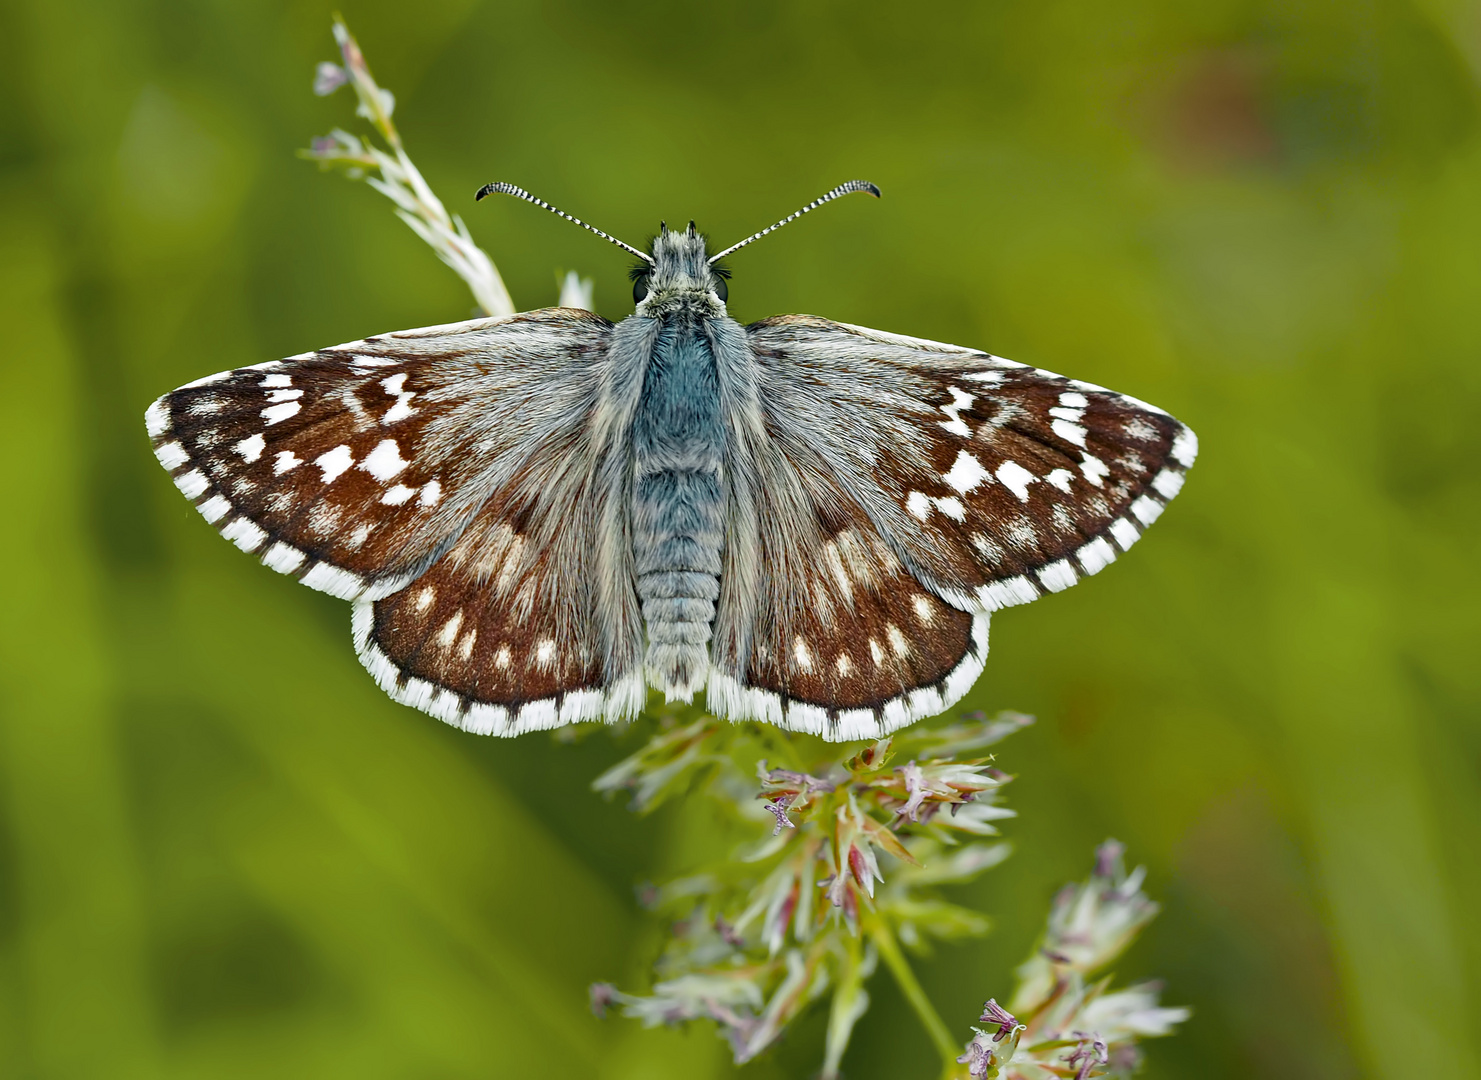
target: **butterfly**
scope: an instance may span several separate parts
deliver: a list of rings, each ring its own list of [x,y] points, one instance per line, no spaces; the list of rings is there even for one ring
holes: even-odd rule
[[[714,256],[697,229],[662,230],[642,252],[506,183],[485,186],[549,209],[636,255],[633,315],[615,324],[585,309],[553,308],[392,333],[202,378],[161,397],[145,413],[156,457],[198,511],[241,550],[308,586],[352,602],[355,652],[390,697],[471,732],[506,735],[640,713],[651,688],[733,720],[758,720],[836,741],[875,738],[956,704],[984,669],[991,612],[1073,586],[1129,549],[1181,488],[1198,449],[1194,433],[1162,410],[1121,394],[971,349],[795,314],[743,325],[727,316],[728,274],[719,260],[832,199],[877,187],[855,180]]]

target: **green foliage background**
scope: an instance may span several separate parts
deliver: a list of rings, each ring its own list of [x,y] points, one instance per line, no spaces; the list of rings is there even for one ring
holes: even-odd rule
[[[1095,842],[1122,837],[1167,908],[1122,972],[1168,978],[1167,1002],[1196,1008],[1182,1035],[1149,1046],[1152,1077],[1477,1077],[1481,1002],[1481,664],[1477,663],[1481,341],[1481,6],[1462,0],[1021,0],[938,4],[757,0],[734,4],[347,0],[343,11],[397,108],[412,157],[496,259],[521,307],[553,303],[557,266],[595,275],[598,308],[615,319],[630,310],[621,253],[514,199],[471,205],[478,183],[508,178],[630,241],[691,217],[720,241],[747,235],[845,178],[874,179],[886,197],[843,201],[736,257],[731,310],[743,319],[796,310],[974,346],[1128,391],[1170,409],[1197,429],[1204,449],[1186,490],[1144,543],[1093,582],[994,620],[994,655],[968,706],[1035,711],[1041,724],[1002,747],[1020,852],[965,897],[999,919],[995,935],[925,962],[925,985],[963,1038],[984,997],[1005,991],[1058,883],[1084,875]],[[0,8],[0,463],[4,463],[0,667],[0,1075],[11,1077],[720,1077],[734,1070],[709,1032],[651,1032],[586,1014],[584,985],[600,977],[636,987],[656,944],[630,888],[704,845],[707,825],[678,809],[642,821],[586,792],[594,774],[634,743],[467,737],[380,696],[352,656],[345,606],[264,570],[212,534],[150,459],[141,413],[155,395],[203,374],[382,331],[464,318],[469,295],[373,192],[295,161],[292,150],[349,118],[350,96],[312,97],[312,64],[333,57],[328,6],[302,0],[13,0]],[[931,1048],[883,978],[844,1066],[853,1078],[931,1076]],[[816,1067],[822,1024],[813,1021],[743,1076],[799,1077]]]

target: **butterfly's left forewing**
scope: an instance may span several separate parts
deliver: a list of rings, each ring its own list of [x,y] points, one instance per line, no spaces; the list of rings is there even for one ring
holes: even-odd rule
[[[1138,539],[1179,491],[1198,451],[1194,432],[1165,412],[1125,395],[984,353],[800,315],[760,322],[747,329],[762,372],[763,395],[776,437],[790,455],[807,462],[855,498],[919,580],[961,609],[989,612],[1062,590],[1105,567]]]

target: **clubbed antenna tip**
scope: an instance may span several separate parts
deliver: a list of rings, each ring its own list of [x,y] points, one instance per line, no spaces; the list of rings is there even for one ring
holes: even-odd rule
[[[475,196],[475,201],[480,201],[491,194],[499,193],[511,195],[541,207],[601,237],[646,261],[651,265],[654,261],[651,256],[631,246],[538,198],[516,185],[505,182],[493,182],[485,185],[479,189]]]
[[[838,186],[782,220],[709,258],[708,262],[712,265],[720,259],[776,230],[816,208],[844,195],[856,192],[865,192],[877,198],[881,196],[880,189],[873,183],[861,180],[853,180]]]

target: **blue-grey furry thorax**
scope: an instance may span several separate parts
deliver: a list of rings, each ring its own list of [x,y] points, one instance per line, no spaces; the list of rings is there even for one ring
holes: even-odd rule
[[[710,320],[729,320],[715,289],[716,279],[705,260],[704,241],[691,229],[682,233],[663,232],[654,244],[655,268],[642,279],[648,290],[632,319],[651,320],[652,342],[631,427],[632,470],[631,534],[637,589],[647,634],[646,668],[650,680],[668,694],[687,700],[705,684],[710,662],[709,648],[719,592],[725,534],[725,431],[717,366],[711,343]]]

